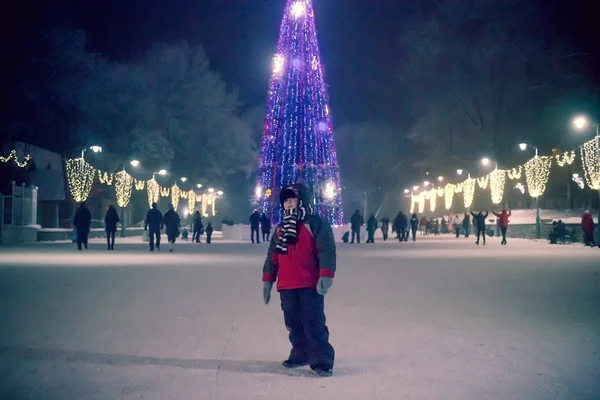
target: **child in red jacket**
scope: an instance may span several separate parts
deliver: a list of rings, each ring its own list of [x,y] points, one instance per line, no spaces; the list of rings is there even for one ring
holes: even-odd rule
[[[295,368],[307,365],[319,376],[331,376],[334,363],[335,352],[329,341],[329,336],[324,309],[324,296],[332,285],[336,264],[336,249],[332,229],[326,220],[312,213],[310,196],[306,187],[301,184],[286,186],[280,193],[280,201],[284,210],[284,220],[272,236],[266,260],[263,269],[263,296],[265,304],[269,304],[273,282],[277,281],[277,289],[280,295],[285,324],[288,330],[292,349],[289,357],[282,365],[287,368]]]

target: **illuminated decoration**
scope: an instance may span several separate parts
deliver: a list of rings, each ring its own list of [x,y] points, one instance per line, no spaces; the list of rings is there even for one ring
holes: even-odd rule
[[[0,162],[7,163],[12,159],[18,167],[23,168],[25,168],[28,164],[32,157],[28,154],[24,157],[24,161],[23,162],[19,162],[19,161],[16,150],[12,150],[7,157],[0,156]]]
[[[336,194],[335,187],[333,183],[331,182],[327,182],[325,186],[324,192],[324,196],[327,200],[331,200],[335,198]]]
[[[437,203],[437,189],[433,188],[427,192],[426,197],[429,201],[430,203],[430,211],[435,211]]]
[[[528,192],[532,198],[536,198],[540,196],[545,192],[551,166],[553,158],[545,156],[537,156],[529,160],[525,165],[525,174]]]
[[[555,156],[557,163],[560,167],[564,167],[566,165],[572,165],[575,160],[576,156],[576,155],[575,151],[569,151],[571,152],[566,151],[561,155],[555,155]]]
[[[573,174],[572,177],[573,182],[575,182],[581,190],[585,188],[584,178],[580,176],[578,175],[580,174]]]
[[[193,213],[195,209],[196,201],[196,193],[192,190],[191,189],[188,193],[187,197],[188,201],[188,208],[190,213]]]
[[[475,187],[475,183],[476,183],[475,179],[471,178],[467,178],[463,183],[463,203],[465,208],[468,209],[470,208],[474,199]]]
[[[333,225],[341,225],[343,221],[342,199],[337,154],[335,150],[332,124],[322,62],[319,53],[312,0],[286,0],[277,48],[273,60],[273,74],[270,80],[262,138],[261,153],[253,199],[255,207],[268,215],[273,223],[282,221],[282,209],[276,195],[281,188],[297,182],[304,182],[314,196],[314,208],[316,214],[326,218]],[[332,185],[336,196],[328,198],[331,193],[328,183]]]
[[[174,210],[177,210],[181,194],[181,190],[177,185],[176,182],[171,188],[170,190],[171,194],[171,203],[173,206]]]
[[[184,199],[188,199],[189,192],[187,191],[181,191],[180,189],[180,198]]]
[[[600,162],[598,148],[598,144],[596,139],[592,139],[581,146],[581,156],[584,169],[584,174],[588,187],[594,190],[600,190]]]
[[[96,170],[89,164],[79,157],[78,159],[70,159],[66,161],[66,169],[69,188],[73,198],[77,203],[86,201],[91,190],[95,175]]]
[[[506,181],[506,171],[496,169],[489,174],[491,198],[493,204],[500,204],[503,198],[505,185]]]
[[[165,188],[159,187],[159,189],[161,197],[169,197],[170,193],[170,189],[169,188]]]
[[[143,190],[145,186],[145,181],[141,180],[139,180],[135,179],[135,189],[139,191]]]
[[[449,211],[452,206],[454,195],[456,191],[456,185],[452,184],[447,184],[444,188],[444,201],[445,209]]]
[[[426,192],[422,192],[417,195],[412,195],[411,198],[411,213],[415,212],[416,205],[418,205],[418,213],[420,214],[424,212],[425,208]]]
[[[512,180],[517,180],[521,178],[522,174],[522,166],[520,166],[516,168],[512,168],[512,169],[508,171],[508,177]]]
[[[439,197],[443,197],[445,193],[444,192],[444,188],[438,188],[437,191],[437,196]]]
[[[160,187],[154,178],[148,180],[146,185],[148,198],[148,202],[150,206],[154,203],[158,202],[158,200],[160,192]]]
[[[456,184],[455,188],[455,192],[458,193],[462,193],[463,191],[463,189],[464,183],[459,183],[457,184]]]
[[[489,182],[489,175],[487,175],[481,178],[477,178],[477,183],[480,188],[484,190],[487,189]]]
[[[98,170],[98,177],[101,183],[103,184],[110,185],[108,186],[112,185],[114,179],[114,175],[112,173],[104,172]]]
[[[519,190],[521,193],[522,194],[526,193],[525,192],[525,185],[522,185],[524,184],[520,182],[515,185],[515,189]]]
[[[130,175],[124,170],[123,170],[115,174],[115,190],[117,202],[117,206],[124,208],[129,204],[131,198],[134,178]]]

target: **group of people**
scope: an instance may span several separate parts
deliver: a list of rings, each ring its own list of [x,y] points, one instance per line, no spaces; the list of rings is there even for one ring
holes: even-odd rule
[[[408,241],[410,233],[412,232],[412,240],[416,241],[416,235],[419,225],[419,219],[415,213],[409,218],[404,212],[400,211],[392,223],[391,222],[392,233],[396,232],[396,238],[401,242]],[[373,212],[369,217],[366,224],[367,238],[366,243],[374,243],[375,233],[378,228],[381,230],[384,242],[389,238],[390,218],[384,217],[379,222]],[[351,238],[349,231],[343,235],[342,240],[345,243],[360,243],[362,226],[365,225],[364,219],[359,210],[352,215],[350,223],[351,227]]]
[[[251,215],[249,219],[250,224],[251,228],[251,239],[252,243],[260,243],[259,228],[262,233],[262,238],[263,242],[267,242],[270,240],[271,226],[271,222],[269,218],[265,213],[261,215],[256,209]],[[254,240],[256,236],[256,241]]]

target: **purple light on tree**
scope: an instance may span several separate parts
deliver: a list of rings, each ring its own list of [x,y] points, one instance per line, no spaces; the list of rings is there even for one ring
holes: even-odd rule
[[[268,96],[267,109],[263,131],[261,154],[257,184],[254,195],[255,204],[275,222],[281,221],[282,213],[278,198],[278,190],[283,186],[302,180],[312,189],[316,213],[327,218],[332,225],[343,224],[342,200],[337,156],[334,146],[332,125],[323,70],[319,52],[312,0],[287,0],[280,31],[277,52],[273,57],[273,67]]]

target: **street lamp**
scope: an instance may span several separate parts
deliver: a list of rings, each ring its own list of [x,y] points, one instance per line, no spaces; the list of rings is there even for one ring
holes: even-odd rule
[[[598,122],[590,121],[587,117],[583,115],[579,115],[573,119],[573,124],[577,130],[584,130],[587,126],[591,124],[592,126],[596,128],[596,137],[595,135],[596,143],[596,153],[595,160],[598,176],[600,176],[600,131]],[[600,209],[600,186],[598,189],[598,206]]]
[[[423,183],[425,187],[429,186],[430,184],[430,182],[428,181],[424,181]]]
[[[198,184],[195,186],[199,189],[203,187],[203,185],[202,184]]]
[[[410,190],[408,189],[404,189],[404,194],[409,194],[410,192]]]
[[[140,165],[140,161],[138,160],[131,160],[130,163],[131,166],[134,167],[138,167]]]
[[[491,162],[491,160],[490,159],[486,157],[487,158],[482,158],[481,160],[481,164],[485,166],[489,166]]]
[[[188,179],[185,177],[183,177],[182,176],[181,181],[185,183]]]
[[[162,176],[164,176],[168,174],[167,170],[163,169],[162,169],[157,172],[157,173]]]
[[[437,178],[439,182],[442,182],[444,179],[444,177],[442,176],[440,176]]]
[[[413,185],[413,190],[416,191],[420,188],[418,187],[420,186],[416,185],[414,187]]]
[[[208,192],[211,193],[212,193],[216,190],[213,188],[208,188]]]
[[[224,192],[222,191],[218,191],[217,194],[219,196],[223,196]]]
[[[459,176],[463,174],[464,171],[461,169],[457,169],[456,171]]]
[[[93,145],[95,146],[90,146],[90,148],[88,148],[94,152],[94,153],[98,153],[102,152],[102,148],[101,146]]]
[[[527,150],[528,146],[529,146],[528,144],[523,142],[524,143],[520,143],[519,146],[520,150],[523,151]],[[535,156],[538,157],[538,147],[536,146],[532,146],[535,152]]]

